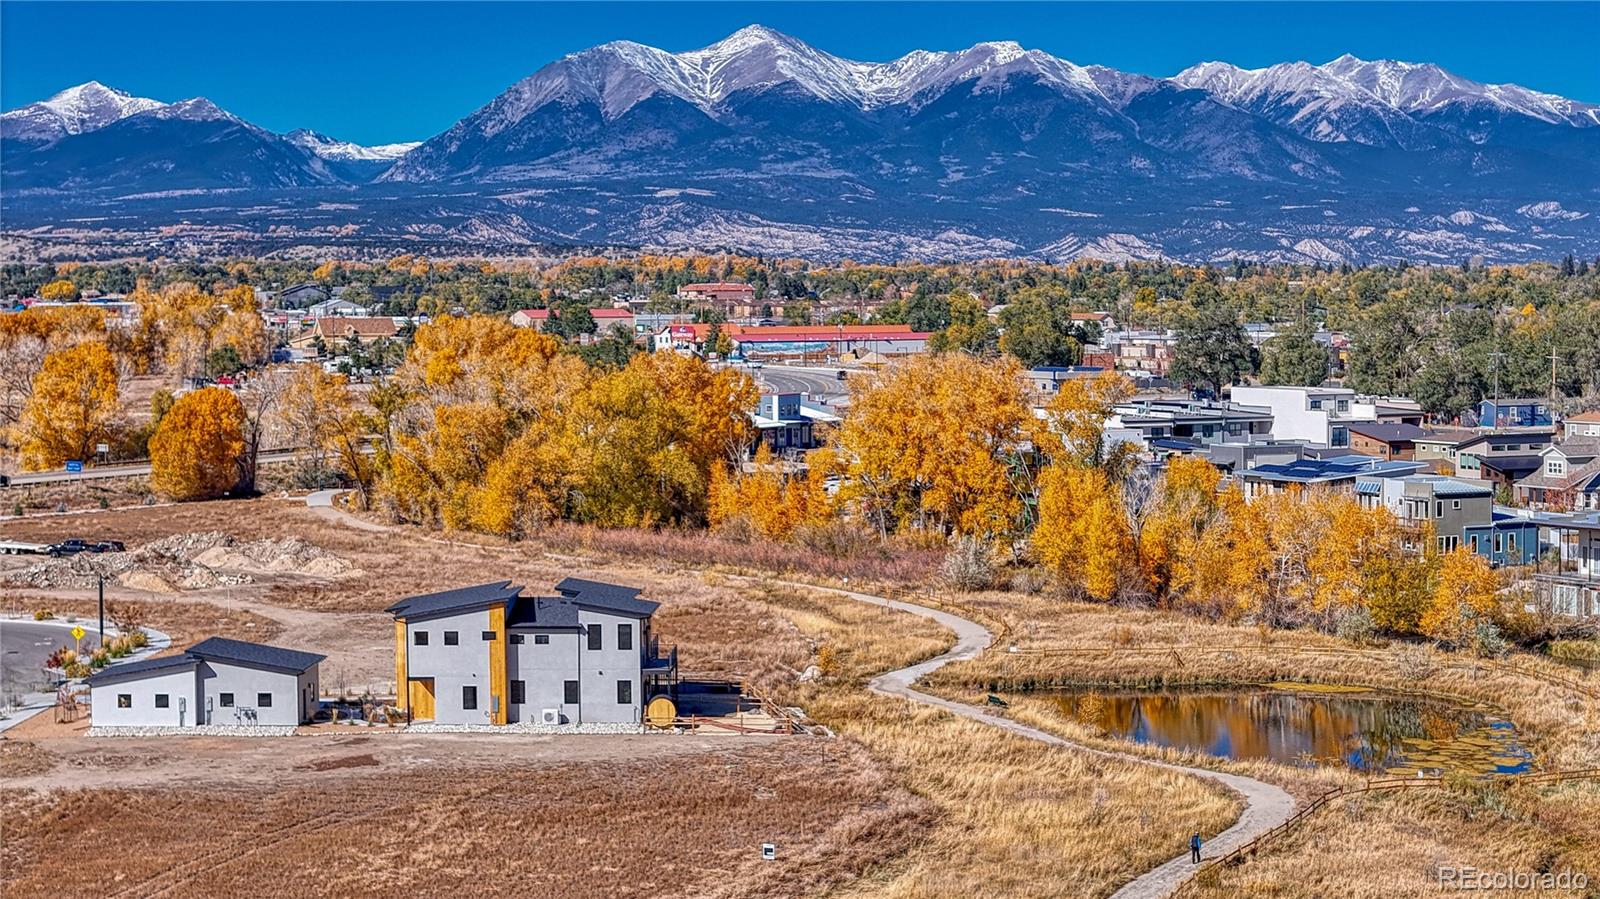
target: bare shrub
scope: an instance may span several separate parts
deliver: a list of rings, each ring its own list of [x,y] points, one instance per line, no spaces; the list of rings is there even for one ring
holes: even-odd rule
[[[1376,626],[1371,613],[1364,607],[1358,607],[1346,611],[1337,618],[1334,631],[1338,637],[1359,646],[1366,646],[1374,641]]]
[[[1013,573],[1009,581],[1010,589],[1014,592],[1033,595],[1042,592],[1049,582],[1049,574],[1042,569],[1034,567],[1019,570]]]
[[[963,536],[958,538],[945,557],[941,570],[944,580],[954,588],[970,592],[985,589],[992,584],[994,577],[992,551],[987,544],[975,537]]]

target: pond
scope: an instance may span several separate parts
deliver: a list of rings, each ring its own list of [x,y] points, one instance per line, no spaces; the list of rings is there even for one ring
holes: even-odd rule
[[[1361,771],[1401,776],[1455,772],[1474,774],[1518,773],[1532,768],[1532,755],[1520,742],[1513,724],[1484,710],[1440,701],[1351,688],[1332,688],[1295,684],[1232,689],[1176,689],[1157,691],[1063,691],[1053,696],[1063,714],[1122,739],[1236,759],[1264,759],[1301,766],[1342,766]]]

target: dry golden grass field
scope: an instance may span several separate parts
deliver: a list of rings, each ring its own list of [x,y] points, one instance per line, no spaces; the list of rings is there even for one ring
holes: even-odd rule
[[[797,585],[726,577],[771,568],[795,579],[925,588],[935,567],[926,556],[873,556],[810,566],[792,548],[569,529],[522,545],[405,530],[362,532],[291,499],[256,499],[6,521],[8,538],[119,538],[131,546],[171,534],[223,530],[244,541],[299,535],[354,567],[337,578],[270,572],[239,586],[156,594],[113,588],[114,599],[140,601],[151,624],[187,641],[215,633],[325,652],[324,682],[352,691],[393,689],[386,605],[408,594],[508,577],[538,590],[569,574],[638,585],[663,606],[656,619],[663,642],[679,644],[686,673],[747,678],[781,703],[799,706],[837,738],[371,736],[274,740],[90,740],[65,727],[26,727],[1,742],[4,895],[108,894],[259,895],[264,871],[294,871],[270,882],[286,895],[437,895],[469,882],[475,895],[830,896],[863,897],[1102,896],[1182,850],[1189,831],[1216,834],[1235,820],[1240,800],[1201,778],[1054,748],[865,690],[869,676],[942,652],[953,636],[929,621]],[[1007,715],[1094,745],[1131,749],[1085,728],[1025,690],[1059,683],[1249,683],[1287,678],[1430,691],[1483,701],[1509,713],[1549,767],[1600,765],[1600,709],[1547,682],[1441,655],[1420,660],[1397,646],[1355,655],[1333,638],[1204,624],[1178,615],[1078,604],[1045,595],[938,595],[997,632],[997,647],[975,660],[943,668],[931,681],[937,691],[971,700],[994,688],[1013,700]],[[1441,864],[1524,870],[1571,866],[1600,881],[1600,784],[1386,794],[1334,804],[1253,861],[1192,886],[1197,896],[1420,896],[1438,893],[1430,875]],[[1303,798],[1358,779],[1344,772],[1186,758],[1276,782]],[[89,595],[11,588],[6,602],[86,613]],[[54,878],[55,860],[108,858],[105,846],[125,847],[111,867],[78,866],[65,882]],[[779,862],[759,862],[760,842],[780,843]]]

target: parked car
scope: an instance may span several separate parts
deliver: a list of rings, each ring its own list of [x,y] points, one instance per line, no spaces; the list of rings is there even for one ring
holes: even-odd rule
[[[125,546],[122,542],[113,540],[92,542],[77,538],[71,538],[46,546],[44,552],[53,557],[60,557],[88,552],[93,553],[119,552],[125,551]]]
[[[759,369],[764,368],[764,363],[757,361],[749,361],[746,366],[750,369]]]
[[[836,375],[836,379],[840,381],[844,381],[848,379],[848,371],[840,369]]]

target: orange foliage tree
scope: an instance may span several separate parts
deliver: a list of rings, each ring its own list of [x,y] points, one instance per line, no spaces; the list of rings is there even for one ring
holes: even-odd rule
[[[119,379],[115,361],[103,342],[94,341],[49,353],[35,378],[32,391],[24,410],[21,426],[23,432],[22,459],[25,469],[38,470],[59,467],[64,461],[90,459],[97,443],[109,440],[112,423],[118,413]]]
[[[238,483],[245,446],[244,437],[245,410],[239,398],[230,390],[210,387],[188,393],[179,398],[162,419],[150,441],[151,483],[157,492],[181,501],[222,496]]]

